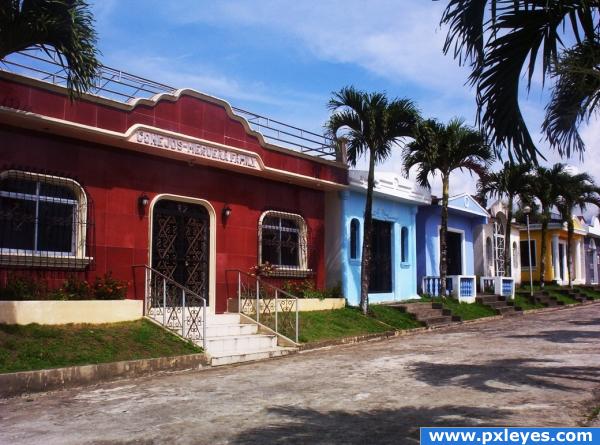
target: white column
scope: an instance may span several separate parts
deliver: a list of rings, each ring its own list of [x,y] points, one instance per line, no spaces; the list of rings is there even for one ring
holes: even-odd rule
[[[568,281],[567,257],[568,254],[566,245],[564,245],[562,261],[563,267],[563,276],[561,277],[562,283],[563,284],[567,283]]]
[[[559,279],[560,267],[560,263],[561,259],[559,257],[559,240],[558,235],[552,235],[552,250],[553,256],[552,254],[553,262],[553,279]]]
[[[580,269],[580,249],[579,240],[577,240],[574,244],[573,249],[574,251],[572,257],[572,261],[574,270],[573,277],[573,281],[578,280],[580,277],[581,272]]]
[[[584,248],[582,239],[580,239],[577,243],[577,261],[576,265],[577,271],[576,275],[578,280],[581,282],[585,283],[585,274],[586,272],[583,266],[584,262],[583,257]]]

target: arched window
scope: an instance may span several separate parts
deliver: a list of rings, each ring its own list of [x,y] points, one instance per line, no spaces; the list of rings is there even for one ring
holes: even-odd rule
[[[83,267],[91,260],[85,257],[87,214],[87,201],[85,193],[79,184],[72,179],[13,170],[0,173],[0,264],[31,266]]]
[[[276,266],[276,273],[283,274],[287,271],[308,271],[307,248],[307,229],[305,221],[300,215],[290,213],[275,211],[266,211],[261,216],[259,222],[259,262],[262,266],[266,263]]]
[[[401,259],[402,264],[403,263],[407,263],[409,260],[409,238],[408,229],[407,227],[403,227],[401,228],[400,237]]]
[[[513,242],[512,250],[513,266],[515,269],[519,267],[519,257],[518,246],[516,242]]]
[[[353,218],[350,223],[350,259],[357,259],[359,256],[358,250],[359,248],[359,236],[360,224],[357,218]]]

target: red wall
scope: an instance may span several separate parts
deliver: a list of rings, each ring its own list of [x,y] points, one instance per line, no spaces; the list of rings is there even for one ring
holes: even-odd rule
[[[318,287],[324,286],[324,260],[323,256],[324,238],[324,192],[217,169],[199,166],[190,167],[186,163],[68,139],[0,127],[0,167],[50,173],[75,179],[83,186],[92,205],[95,243],[93,270],[84,273],[88,280],[111,271],[115,278],[126,280],[133,284],[132,264],[148,264],[148,215],[140,216],[138,209],[138,197],[144,192],[152,199],[155,195],[165,193],[205,199],[211,203],[217,213],[216,236],[216,273],[217,311],[225,311],[226,305],[225,270],[236,269],[247,271],[258,262],[258,218],[264,210],[281,210],[300,214],[306,219],[309,232],[309,266],[315,270],[315,279]],[[220,212],[226,203],[232,208],[232,214],[224,227]],[[134,298],[134,287],[130,284],[129,297]],[[61,281],[62,275],[58,274],[56,279]]]
[[[65,95],[39,88],[13,82],[0,78],[0,106],[8,107],[122,133],[135,124],[144,124],[227,145],[252,151],[260,155],[266,166],[304,175],[345,184],[347,180],[347,173],[344,168],[317,162],[288,153],[267,149],[261,146],[257,137],[247,133],[240,122],[229,117],[223,106],[184,94],[175,102],[163,100],[151,106],[139,105],[131,110],[108,106],[85,100],[70,102]]]
[[[134,291],[132,264],[148,264],[148,215],[139,216],[138,197],[145,192],[151,199],[158,194],[173,194],[204,199],[211,203],[217,213],[216,236],[216,309],[220,312],[226,310],[226,290],[225,271],[232,268],[247,271],[258,263],[258,218],[264,210],[280,210],[301,214],[307,222],[309,234],[309,267],[315,271],[314,278],[319,289],[324,286],[324,192],[304,187],[204,166],[190,166],[184,162],[96,144],[0,125],[0,168],[48,173],[75,179],[84,187],[93,209],[93,263],[90,269],[80,274],[91,280],[110,271],[115,278],[130,281],[129,298],[140,297],[142,293]],[[70,102],[64,93],[53,91],[43,84],[0,77],[0,106],[124,133],[136,122],[252,151],[260,155],[267,166],[307,176],[347,184],[347,170],[342,167],[263,147],[256,136],[248,133],[240,122],[229,117],[223,105],[185,94],[175,102],[163,100],[150,106],[140,106],[130,109],[112,103],[102,104],[90,99]],[[50,285],[62,283],[67,273],[32,270],[25,273],[41,275]],[[233,211],[225,227],[221,220],[221,211],[226,203]],[[0,270],[0,279],[9,272]]]

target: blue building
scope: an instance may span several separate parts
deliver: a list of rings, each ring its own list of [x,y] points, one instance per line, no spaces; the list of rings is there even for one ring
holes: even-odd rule
[[[401,176],[391,173],[376,173],[373,207],[373,255],[370,281],[369,302],[395,301],[417,298],[417,278],[416,219],[418,206],[431,203],[429,193]],[[351,305],[358,305],[360,300],[360,285],[362,242],[367,182],[367,171],[349,171],[349,189],[328,196],[326,203],[326,257],[327,279],[329,287],[340,283],[343,294]]]
[[[487,224],[489,214],[474,198],[467,194],[462,194],[449,198],[447,245],[448,285],[454,295],[462,301],[471,302],[475,301],[476,291],[474,251],[475,236],[480,225]],[[441,216],[441,201],[434,200],[433,204],[419,207],[416,219],[417,270],[419,293],[435,294],[436,290],[439,285],[439,256]]]

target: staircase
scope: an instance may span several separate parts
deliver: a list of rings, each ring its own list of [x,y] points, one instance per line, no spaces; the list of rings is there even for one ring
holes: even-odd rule
[[[396,303],[388,304],[388,306],[413,315],[415,318],[426,326],[431,328],[449,325],[455,322],[461,321],[460,317],[453,316],[450,310],[444,309],[442,304],[437,302],[428,303],[427,301],[422,303]]]
[[[251,361],[286,355],[297,351],[296,343],[264,325],[239,312],[219,314],[212,314],[207,308],[205,299],[156,270],[145,265],[135,267],[144,270],[145,295],[144,316],[181,337],[201,346],[209,357],[211,366],[216,366]],[[264,307],[262,296],[259,292],[259,307]],[[289,319],[278,313],[279,318]],[[254,287],[260,290],[260,286]]]
[[[493,309],[498,315],[507,316],[522,315],[522,308],[514,304],[514,301],[507,299],[507,297],[491,294],[483,294],[476,297],[476,302],[480,303]]]
[[[546,307],[551,307],[560,306],[564,305],[564,302],[559,300],[555,297],[551,295],[548,291],[537,291],[532,295],[528,292],[519,292],[519,295],[527,299],[534,304],[540,304]]]
[[[591,296],[589,296],[580,292],[579,290],[575,289],[559,289],[558,292],[580,303],[582,303],[586,301],[592,301],[595,299]]]
[[[227,313],[223,314],[211,314],[207,316],[206,352],[210,355],[211,366],[216,366],[251,361],[286,355],[297,351],[296,347],[279,346],[277,335],[265,332],[261,333],[258,325],[248,321],[238,313]]]

